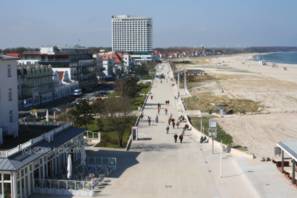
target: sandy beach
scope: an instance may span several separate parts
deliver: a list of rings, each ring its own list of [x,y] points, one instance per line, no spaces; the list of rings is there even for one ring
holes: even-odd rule
[[[258,158],[267,157],[273,157],[273,148],[280,140],[291,138],[297,138],[297,125],[296,121],[297,117],[297,65],[287,64],[281,64],[267,63],[264,65],[253,58],[256,54],[238,54],[240,55],[222,56],[206,58],[199,64],[185,65],[178,65],[178,68],[198,68],[203,70],[208,74],[214,77],[217,80],[209,80],[204,82],[194,83],[190,85],[190,91],[193,96],[206,92],[219,96],[226,96],[230,98],[245,99],[252,100],[259,103],[262,107],[261,111],[253,114],[240,114],[228,115],[223,118],[218,119],[219,123],[223,127],[225,131],[233,136],[235,143],[248,148],[248,152],[255,154]]]

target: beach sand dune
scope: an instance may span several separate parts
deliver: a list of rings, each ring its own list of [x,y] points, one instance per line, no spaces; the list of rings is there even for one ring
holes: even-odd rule
[[[194,83],[190,85],[192,95],[198,95],[204,92],[209,92],[215,95],[224,95],[231,98],[248,99],[259,102],[263,106],[263,110],[257,115],[235,115],[229,116],[219,119],[219,122],[227,133],[232,135],[236,144],[248,147],[248,151],[255,154],[258,158],[265,157],[273,157],[273,149],[278,142],[284,139],[293,138],[297,138],[297,65],[279,64],[268,63],[264,66],[253,59],[254,54],[239,54],[241,55],[223,56],[210,58],[207,63],[198,65],[186,65],[178,67],[193,67],[202,69],[210,75],[215,77],[215,80],[212,80],[198,83]]]

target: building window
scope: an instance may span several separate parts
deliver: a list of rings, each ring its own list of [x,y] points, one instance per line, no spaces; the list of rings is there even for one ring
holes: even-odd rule
[[[13,121],[13,111],[11,109],[9,112],[9,122],[12,123]]]
[[[14,100],[12,98],[12,88],[9,88],[8,93],[8,100],[10,101]]]
[[[8,65],[7,68],[8,74],[8,78],[11,78],[12,76],[12,72],[11,65]]]
[[[10,174],[4,174],[4,181],[10,181]]]

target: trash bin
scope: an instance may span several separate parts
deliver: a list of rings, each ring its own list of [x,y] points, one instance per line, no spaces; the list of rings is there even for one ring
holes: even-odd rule
[[[133,128],[132,126],[132,134],[133,140],[137,140],[138,138],[138,127],[134,126]]]

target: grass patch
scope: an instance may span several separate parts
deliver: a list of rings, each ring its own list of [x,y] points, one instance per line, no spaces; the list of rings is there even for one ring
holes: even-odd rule
[[[112,118],[104,118],[96,119],[87,125],[87,130],[95,132],[100,132],[101,134],[101,142],[95,146],[99,147],[118,148],[122,148],[126,147],[131,131],[132,126],[133,126],[136,121],[137,117],[133,116],[130,116],[125,119],[125,123],[123,131],[122,138],[123,143],[121,147],[120,145],[119,132],[115,130],[114,122]]]
[[[144,104],[144,99],[145,101],[146,96],[149,92],[151,89],[151,83],[146,83],[144,84],[142,83],[137,85],[138,89],[138,91],[137,96],[132,99],[131,101],[132,109],[135,110],[136,110]]]
[[[254,112],[259,112],[261,108],[261,105],[257,102],[251,100],[245,99],[232,99],[226,96],[216,96],[212,95],[209,93],[204,93],[196,96],[194,96],[184,99],[184,103],[187,109],[192,110],[199,110],[203,112],[207,112],[212,113],[216,112],[217,113],[219,112],[219,108],[222,107],[227,114],[241,113]]]
[[[132,102],[132,108],[133,110],[137,110],[139,106],[140,108],[144,103],[144,102],[146,95],[140,95],[132,99],[131,104]]]
[[[118,136],[117,132],[113,131],[109,132],[105,132],[101,133],[101,141],[100,143],[96,145],[96,147],[100,147],[115,148],[121,148],[118,141]],[[130,135],[131,129],[130,130],[126,130],[124,134],[123,141],[124,143],[124,147],[126,147],[128,140]]]
[[[209,124],[209,120],[212,118],[210,117],[203,117],[202,120],[202,130],[201,127],[201,118],[196,118],[192,117],[191,120],[192,125],[197,129],[207,135],[210,135],[208,134]],[[231,135],[227,134],[219,124],[217,124],[217,136],[216,140],[220,142],[222,141],[224,144],[228,145],[232,145],[233,143],[233,139]]]
[[[199,83],[207,81],[216,80],[218,80],[215,77],[205,73],[206,74],[194,76],[187,76],[187,82],[188,88],[192,88],[197,86]],[[180,83],[180,88],[183,89],[184,87],[184,83],[183,76],[181,76]]]
[[[151,83],[141,83],[137,85],[138,87],[138,93],[141,94],[146,94],[150,91],[151,87]]]

